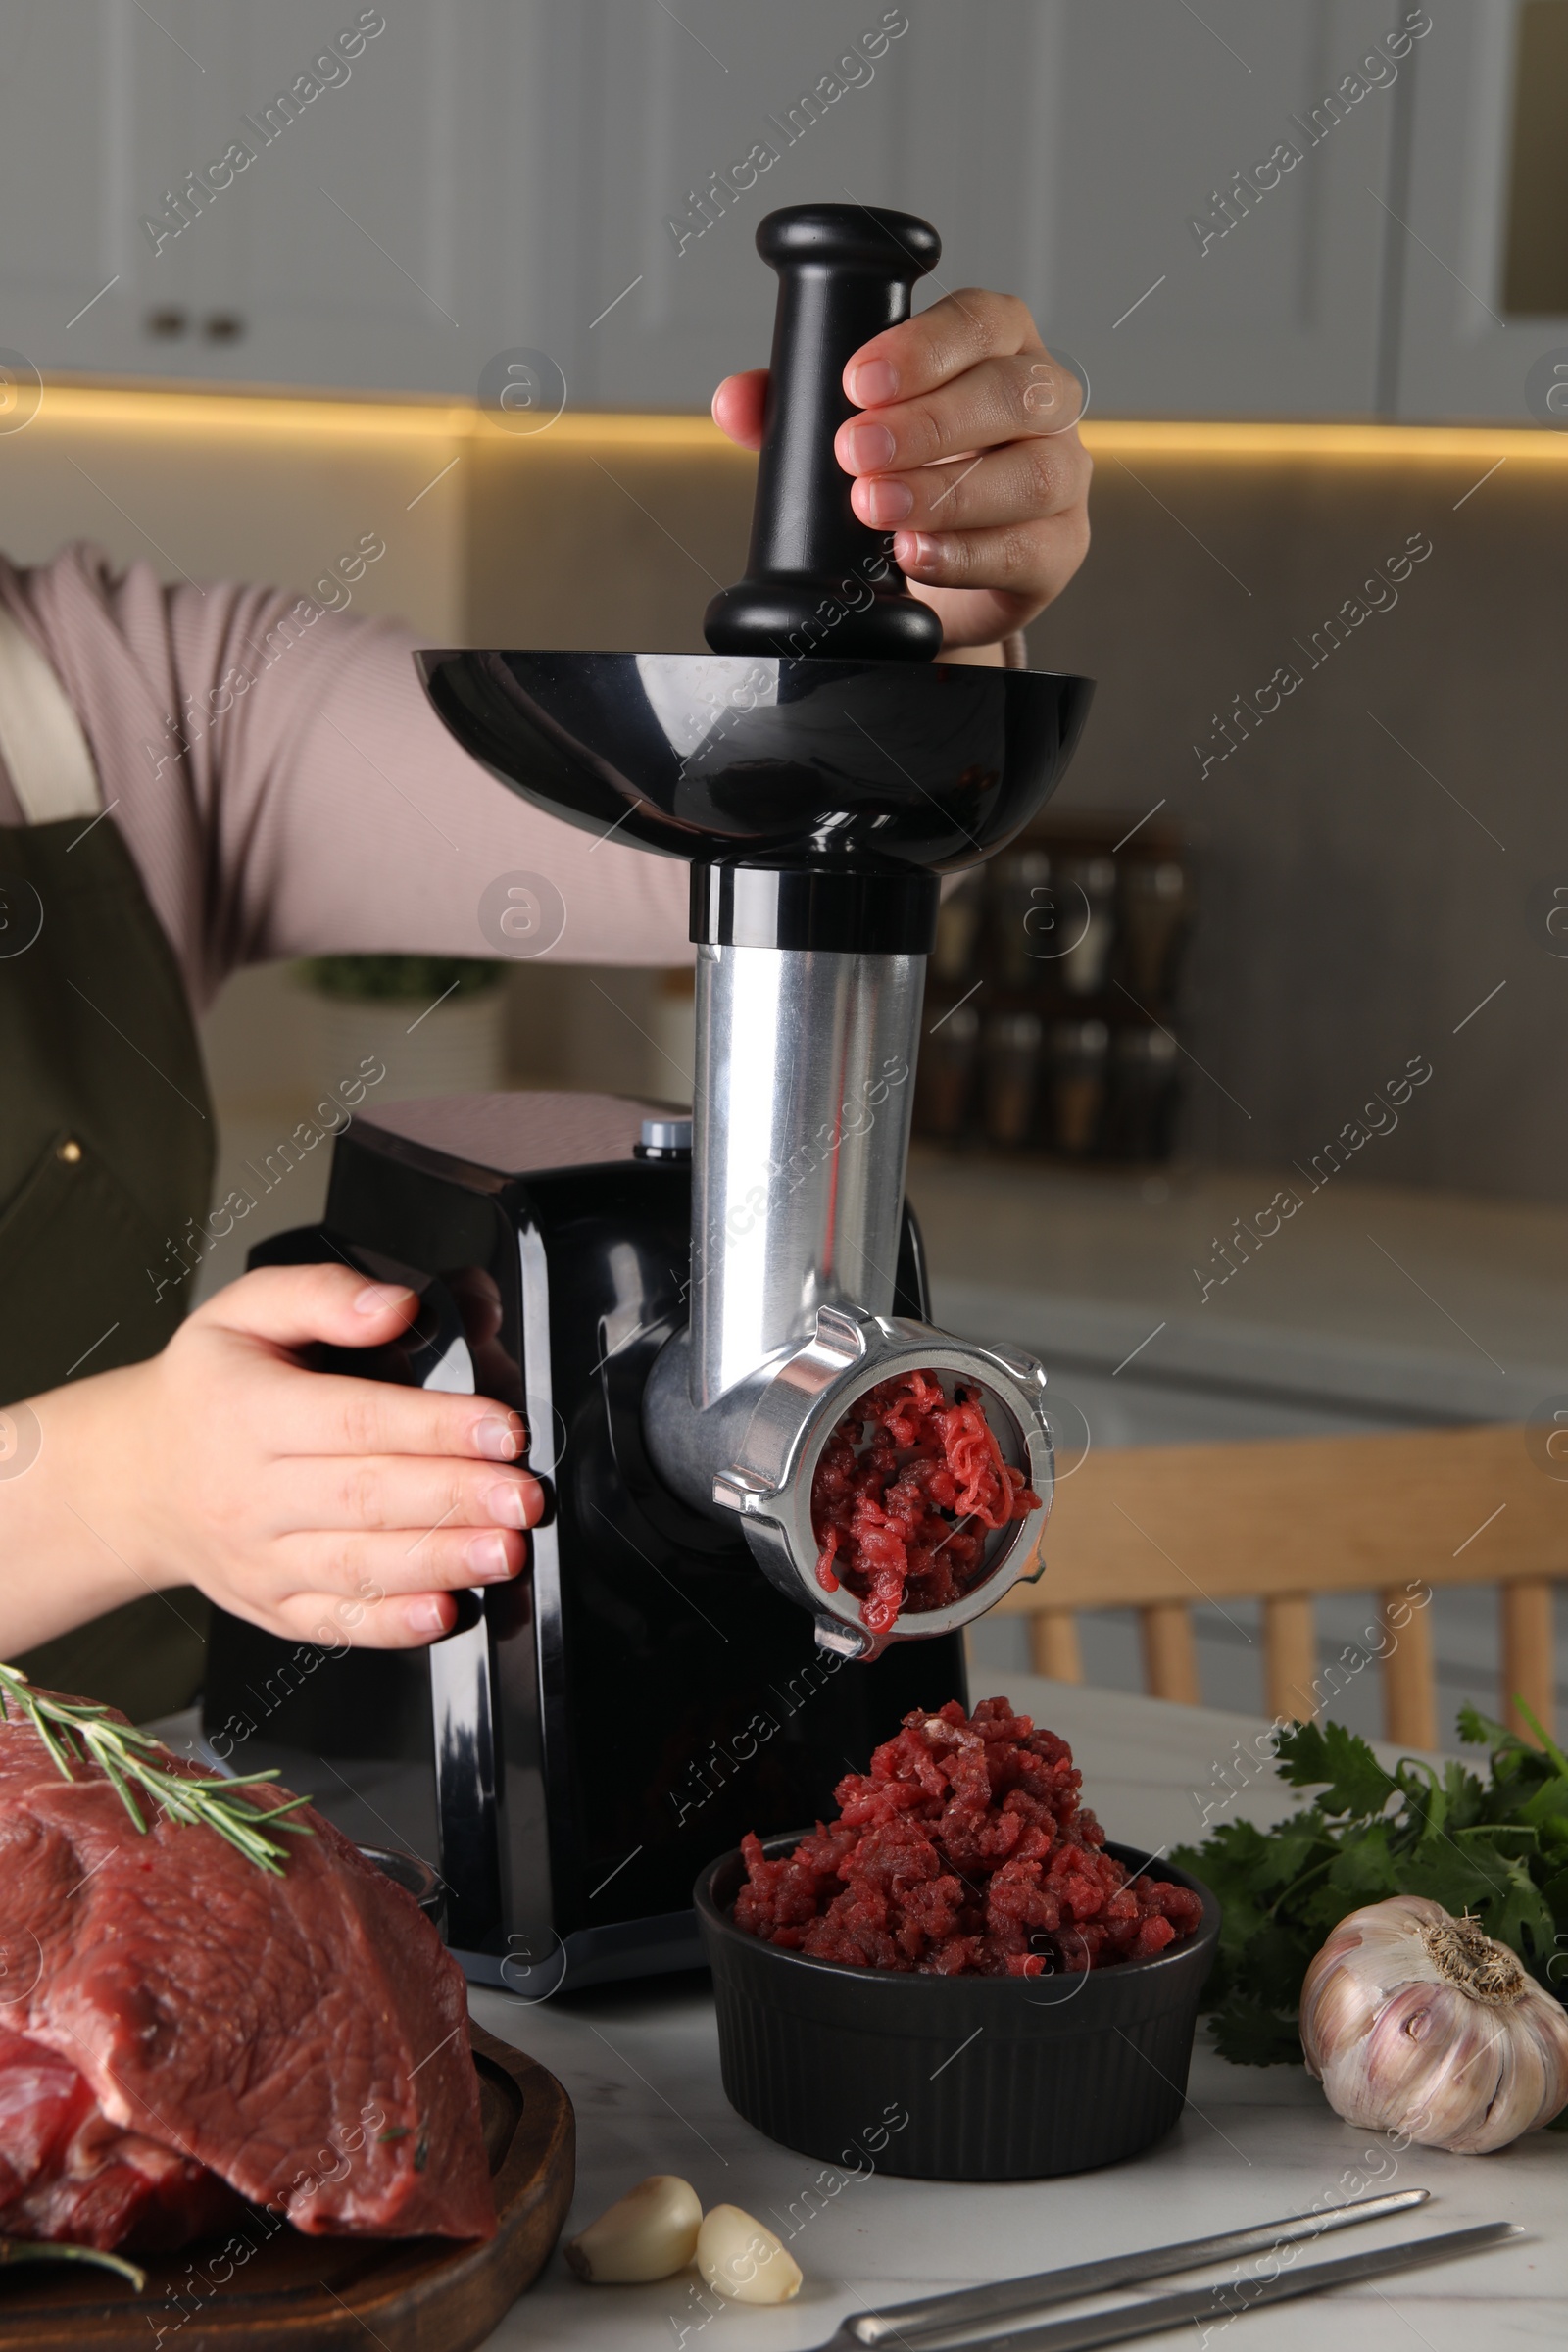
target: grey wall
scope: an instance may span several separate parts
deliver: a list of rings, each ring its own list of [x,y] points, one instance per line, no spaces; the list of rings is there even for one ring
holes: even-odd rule
[[[1309,1159],[1410,1056],[1429,1056],[1435,1071],[1393,1132],[1357,1153],[1356,1174],[1497,1195],[1560,1199],[1568,1187],[1568,1111],[1562,1083],[1568,962],[1549,956],[1538,894],[1568,875],[1568,716],[1563,704],[1568,574],[1568,451],[1512,455],[1477,489],[1498,451],[1484,441],[1442,458],[1100,457],[1092,495],[1095,544],[1082,575],[1030,634],[1034,664],[1095,674],[1100,695],[1060,805],[1145,810],[1161,798],[1198,846],[1202,907],[1188,977],[1184,1040],[1191,1049],[1186,1139],[1200,1158],[1273,1164]],[[1311,667],[1312,636],[1415,533],[1433,545],[1390,604]],[[1303,682],[1204,775],[1196,747],[1224,751],[1213,721],[1292,662]]]
[[[1531,894],[1568,873],[1568,745],[1563,679],[1568,629],[1568,440],[1544,434],[1475,488],[1499,454],[1491,436],[1444,436],[1449,455],[1416,458],[1392,435],[1367,456],[1178,456],[1115,446],[1103,427],[1091,504],[1096,541],[1082,574],[1031,633],[1036,663],[1085,669],[1102,681],[1098,705],[1061,801],[1142,812],[1160,799],[1200,845],[1203,898],[1182,1035],[1211,1078],[1189,1066],[1188,1144],[1202,1159],[1278,1164],[1311,1156],[1412,1054],[1430,1055],[1436,1072],[1393,1136],[1358,1154],[1356,1173],[1501,1195],[1561,1199],[1568,1160],[1561,1052],[1568,966],[1544,954]],[[402,411],[395,433],[279,431],[236,399],[198,431],[64,395],[23,434],[0,440],[8,552],[35,560],[76,534],[100,538],[121,561],[151,553],[130,514],[155,530],[170,574],[311,580],[334,550],[384,517],[389,556],[362,583],[358,610],[404,612],[437,641],[697,648],[706,598],[744,565],[752,462],[693,426],[569,420],[539,438],[474,437],[437,415]],[[645,1018],[638,975],[518,973],[517,1067],[533,1077],[629,1085]],[[1299,648],[1412,532],[1431,538],[1433,555],[1315,670]],[[1304,681],[1233,756],[1199,776],[1213,718],[1292,661]],[[1508,984],[1456,1037],[1453,1028],[1501,980]]]

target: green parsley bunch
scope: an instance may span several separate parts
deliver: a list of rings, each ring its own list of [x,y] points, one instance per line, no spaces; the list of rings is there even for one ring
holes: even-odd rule
[[[1268,1832],[1242,1821],[1224,1825],[1198,1846],[1176,1848],[1170,1858],[1212,1887],[1223,1914],[1217,1959],[1204,1995],[1220,2053],[1235,2064],[1298,2063],[1298,2004],[1305,1971],[1333,1928],[1350,1912],[1400,1893],[1430,1897],[1455,1917],[1473,1916],[1488,1935],[1511,1948],[1539,1983],[1559,1996],[1568,1984],[1568,1760],[1521,1706],[1540,1743],[1534,1745],[1466,1705],[1458,1716],[1461,1741],[1491,1750],[1486,1778],[1455,1760],[1441,1771],[1411,1757],[1385,1771],[1367,1741],[1335,1723],[1295,1725],[1280,1738],[1276,1769],[1290,1786],[1319,1790],[1313,1802]]]

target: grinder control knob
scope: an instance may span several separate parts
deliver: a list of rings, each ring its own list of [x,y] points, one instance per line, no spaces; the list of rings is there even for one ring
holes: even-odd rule
[[[645,1118],[641,1123],[639,1139],[632,1148],[634,1157],[641,1160],[690,1162],[693,1151],[693,1122],[690,1115],[664,1118]]]

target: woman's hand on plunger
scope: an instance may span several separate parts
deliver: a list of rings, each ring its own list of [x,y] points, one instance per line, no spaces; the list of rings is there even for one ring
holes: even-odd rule
[[[851,503],[863,523],[894,534],[893,555],[914,593],[936,610],[944,623],[944,649],[988,645],[1022,627],[1066,586],[1089,548],[1087,495],[1092,466],[1075,428],[1084,402],[1078,380],[1046,351],[1027,307],[1015,297],[966,288],[871,339],[852,358],[844,372],[845,393],[860,413],[841,425],[835,444],[839,462],[854,479]],[[748,448],[760,447],[768,372],[760,368],[724,379],[712,400],[713,417],[728,437]]]
[[[456,1591],[516,1577],[525,1556],[523,1532],[543,1515],[544,1491],[521,1463],[528,1440],[519,1414],[492,1400],[305,1369],[297,1351],[317,1341],[347,1348],[396,1342],[418,1306],[414,1293],[330,1265],[259,1269],[234,1282],[194,1312],[158,1356],[33,1399],[42,1445],[28,1474],[0,1489],[0,1549],[57,1573],[30,1575],[24,1590],[0,1577],[0,1655],[13,1654],[145,1591],[192,1583],[222,1607],[289,1640],[391,1648],[423,1645],[453,1628]]]

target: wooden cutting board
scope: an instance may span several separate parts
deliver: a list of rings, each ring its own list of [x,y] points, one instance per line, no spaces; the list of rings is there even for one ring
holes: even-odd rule
[[[0,2270],[0,2352],[366,2352],[377,2342],[389,2352],[472,2352],[540,2273],[554,2246],[571,2198],[574,2175],[574,2117],[567,2094],[542,2065],[469,2023],[500,2228],[492,2242],[476,2244],[430,2238],[384,2240],[305,2236],[284,2226],[238,2269],[223,2253],[235,2233],[139,2261],[149,2279],[143,2294],[105,2272],[65,2264]]]

